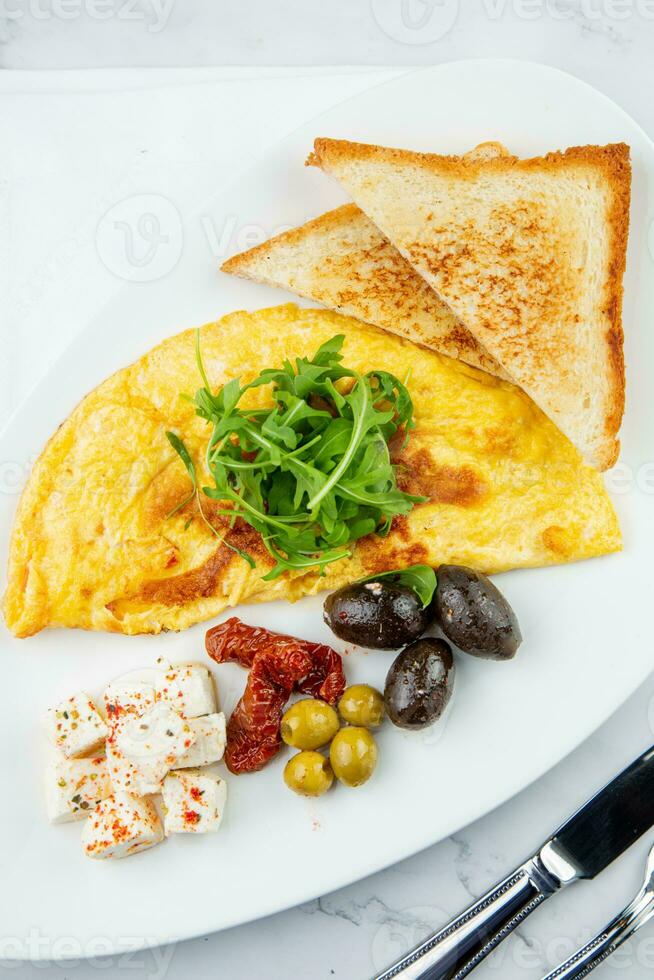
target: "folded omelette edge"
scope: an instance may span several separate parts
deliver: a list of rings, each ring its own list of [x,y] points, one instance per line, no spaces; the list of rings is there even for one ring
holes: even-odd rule
[[[15,636],[26,637],[46,627],[65,626],[132,634],[184,629],[243,601],[294,600],[387,569],[418,563],[462,562],[487,572],[568,562],[620,550],[620,527],[600,475],[584,464],[578,452],[522,391],[512,385],[355,320],[328,311],[299,308],[291,304],[250,313],[238,311],[200,329],[206,371],[215,389],[234,376],[248,382],[262,369],[313,352],[333,334],[345,334],[344,363],[357,370],[385,369],[408,381],[414,403],[416,426],[398,460],[401,488],[430,498],[396,521],[387,539],[370,536],[355,544],[352,557],[328,566],[327,573],[286,574],[269,583],[261,579],[272,563],[257,533],[244,524],[229,531],[229,541],[256,557],[255,570],[211,532],[194,501],[170,515],[191,489],[190,479],[164,434],[171,428],[184,439],[206,484],[202,464],[209,431],[180,393],[193,394],[201,384],[195,360],[193,329],[169,338],[134,363],[111,376],[82,401],[52,437],[33,468],[17,510],[11,539],[4,616]],[[253,405],[270,399],[267,389],[255,389]],[[203,508],[217,528],[222,518],[212,517],[212,503],[205,499]]]

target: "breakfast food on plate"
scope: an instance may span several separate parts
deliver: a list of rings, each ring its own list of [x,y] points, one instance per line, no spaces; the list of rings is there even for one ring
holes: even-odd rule
[[[248,671],[245,689],[226,724],[208,667],[195,663],[158,665],[121,674],[108,685],[98,706],[82,691],[48,710],[45,727],[52,746],[45,773],[46,813],[53,824],[83,820],[82,849],[92,859],[122,858],[150,848],[173,834],[211,834],[221,827],[228,787],[212,766],[222,760],[233,775],[257,772],[290,746],[282,780],[295,794],[317,799],[336,785],[359,788],[373,777],[380,753],[373,732],[387,720],[410,733],[444,721],[460,655],[510,662],[523,640],[515,611],[486,573],[592,558],[621,549],[620,527],[599,473],[616,460],[624,398],[621,311],[630,186],[628,146],[582,147],[521,161],[498,143],[482,144],[463,157],[445,157],[318,138],[310,161],[338,179],[355,201],[226,261],[223,271],[290,289],[337,312],[285,306],[233,315],[170,338],[90,392],[54,434],[37,461],[20,501],[12,536],[4,613],[8,627],[20,638],[61,625],[130,634],[181,630],[244,601],[294,600],[328,589],[322,619],[341,642],[396,652],[382,692],[365,683],[347,686],[341,654],[330,646],[229,619],[206,631],[205,652],[216,664],[237,663]]]
[[[287,745],[304,750],[315,750],[328,744],[340,727],[339,717],[334,708],[326,702],[315,698],[306,698],[295,703],[285,711],[281,719],[280,732],[282,739]]]
[[[172,666],[156,678],[155,686],[156,699],[169,702],[183,718],[195,718],[216,713],[216,699],[212,680],[208,670],[203,666],[195,664],[188,664],[179,666]]]
[[[280,724],[285,706],[294,691],[334,704],[343,692],[345,685],[341,656],[325,644],[313,643],[245,624],[233,617],[206,632],[205,644],[207,653],[217,663],[236,662],[250,669],[245,691],[228,721],[225,763],[232,773],[252,772],[265,766],[278,752],[282,743]]]
[[[284,769],[284,781],[289,788],[300,795],[317,797],[322,795],[332,786],[334,775],[344,785],[355,787],[367,781],[377,764],[377,745],[367,729],[381,724],[385,711],[379,693],[363,684],[346,690],[341,657],[329,647],[251,626],[233,618],[207,632],[205,643],[208,654],[219,664],[235,660],[250,669],[245,692],[228,721],[225,761],[230,771],[236,775],[261,769],[273,759],[284,743],[300,751],[289,760]],[[296,702],[284,711],[284,706],[294,691],[312,695]],[[344,720],[357,720],[359,726],[342,729],[335,702]],[[329,748],[329,760],[317,750]]]
[[[486,576],[468,567],[443,565],[438,570],[438,580],[434,598],[435,614],[440,628],[450,642],[463,652],[486,659],[505,660],[513,657],[522,641],[521,631],[513,609],[494,583]]]
[[[391,723],[406,730],[421,730],[441,719],[454,691],[455,665],[452,648],[443,638],[423,635],[427,629],[439,628],[456,642],[455,652],[505,661],[514,655],[522,639],[518,621],[508,601],[489,579],[464,566],[442,566],[437,570],[419,565],[383,573],[375,578],[345,587],[325,599],[327,625],[347,621],[346,640],[363,643],[372,637],[371,648],[402,648],[388,671],[384,695],[366,683],[346,687],[341,657],[329,647],[245,624],[234,617],[207,631],[204,644],[210,657],[219,664],[235,661],[250,669],[246,689],[229,720],[226,731],[225,762],[235,775],[263,769],[285,744],[300,751],[285,763],[284,782],[299,795],[318,797],[329,791],[335,778],[349,788],[365,784],[377,765],[378,749],[370,730],[381,726],[387,714]],[[356,605],[358,634],[348,619],[350,594],[358,588],[369,589],[377,601],[363,604],[363,616]],[[294,692],[311,695],[284,707]],[[397,612],[400,601],[409,609],[407,621]],[[384,630],[384,619],[389,618],[392,628]]]
[[[155,679],[156,671],[131,671],[118,678],[109,684],[103,695],[104,708],[110,723],[120,715],[129,714],[141,714],[156,704]]]
[[[48,761],[46,772],[46,812],[51,823],[56,824],[86,819],[90,811],[95,809],[101,801],[110,795],[111,789],[105,758],[100,757],[71,759],[56,755]]]
[[[200,768],[218,761],[223,758],[226,741],[226,729],[225,716],[221,711],[204,716],[188,719],[188,724],[194,736],[194,741],[190,748],[176,761],[176,768]]]
[[[216,709],[216,699],[212,678],[204,665],[190,663],[179,665],[166,664],[161,657],[157,668],[130,671],[113,680],[104,692],[103,699],[107,715],[111,719],[121,714],[130,713],[140,715],[160,701],[168,702],[183,718],[190,719],[214,713]]]
[[[46,766],[46,812],[51,823],[85,820],[81,839],[86,855],[95,858],[119,858],[134,854],[163,841],[164,833],[154,800],[162,793],[165,834],[184,832],[204,833],[218,830],[222,819],[226,797],[226,785],[208,766],[222,760],[226,739],[224,714],[218,712],[212,677],[205,666],[191,663],[171,665],[159,660],[160,667],[131,671],[116,678],[106,688],[103,700],[106,716],[106,723],[87,695],[76,695],[47,712],[46,731],[54,745]],[[67,758],[63,751],[70,748],[70,738],[53,737],[53,720],[63,708],[72,724],[72,712],[78,713],[85,705],[89,714],[92,708],[95,738],[86,737],[85,744],[97,754],[83,758]]]
[[[28,636],[47,626],[80,627],[132,634],[188,627],[242,601],[292,600],[404,565],[458,562],[489,572],[569,561],[619,550],[619,525],[600,476],[582,462],[579,453],[521,390],[463,364],[338,314],[288,305],[252,314],[235,313],[199,331],[206,383],[198,395],[205,416],[179,394],[197,389],[198,372],[193,331],[168,339],[135,364],[115,374],[83,400],[53,436],[34,467],[18,508],[12,539],[4,610],[7,623],[16,636]],[[267,443],[261,459],[257,449],[238,452],[238,438],[220,447],[220,466],[208,473],[205,463],[212,429],[206,420],[230,401],[229,425]],[[268,536],[294,549],[294,568],[283,571],[289,552],[273,554],[257,529],[227,508],[258,500],[262,486],[280,517],[257,511]],[[303,536],[293,533],[294,513],[307,510],[310,494],[318,498],[325,523],[321,540],[334,542],[326,553],[312,554],[317,538],[305,515]],[[314,444],[298,459],[284,440],[312,441],[301,426],[317,426]],[[241,393],[236,378],[246,385],[268,368],[270,383]],[[226,504],[203,493],[219,494],[215,480],[226,480],[231,497]],[[382,498],[369,481],[381,460],[384,478]],[[290,425],[280,426],[280,399],[297,413]],[[320,383],[321,372],[336,375],[340,366],[346,375],[339,382]],[[235,501],[229,471],[246,493]],[[377,407],[370,408],[371,384],[380,393]],[[317,447],[321,426],[334,435]],[[395,407],[386,422],[381,422],[389,399]],[[368,453],[365,460],[348,455],[359,447]],[[414,425],[408,430],[396,422],[401,416]],[[379,513],[396,514],[377,526]],[[311,360],[320,347],[323,366]],[[287,385],[273,395],[272,383]],[[292,393],[300,377],[305,389]],[[288,491],[302,496],[297,506]]]
[[[487,659],[510,660],[523,642],[518,620],[509,602],[488,577],[468,567],[456,565],[442,565],[436,570],[421,565],[382,574],[343,588],[327,597],[324,604],[324,620],[336,635],[371,648],[403,648],[388,671],[383,702],[378,692],[365,685],[356,685],[345,691],[338,705],[341,716],[346,722],[372,727],[383,720],[385,708],[391,723],[403,728],[420,729],[431,725],[441,716],[451,697],[456,672],[452,650]],[[432,627],[440,629],[448,641],[421,634]],[[405,604],[406,616],[398,613],[398,601]]]
[[[332,770],[339,782],[349,787],[357,787],[363,785],[372,775],[377,765],[378,755],[377,745],[374,738],[368,729],[363,727],[347,726],[338,731],[331,743],[329,753],[329,759]]]
[[[222,271],[269,285],[284,288],[347,315],[355,317],[505,379],[509,377],[438,296],[357,205],[347,204],[228,259],[221,267]],[[501,143],[482,143],[466,154],[465,159],[488,159],[509,154]]]
[[[97,805],[96,811],[87,818],[82,830],[82,845],[86,856],[95,859],[116,859],[126,857],[147,849],[161,842],[164,835],[161,823],[153,803],[148,799],[135,797],[126,793],[116,791]]]
[[[455,674],[455,667],[451,649],[443,639],[425,637],[414,642],[401,651],[390,668],[385,685],[384,697],[388,718],[397,726],[412,730],[418,730],[432,725],[442,714],[450,699],[453,689]]]
[[[160,702],[136,716],[128,715],[115,722],[107,740],[107,761],[112,784],[118,789],[139,796],[160,792],[163,779],[166,775],[195,743],[196,737],[187,722],[168,703]]]
[[[221,825],[226,799],[227,791],[225,781],[213,773],[202,773],[195,771],[170,772],[163,784],[164,827],[166,836],[176,833],[201,833],[216,832]]]
[[[365,684],[358,684],[350,686],[345,690],[338,703],[339,714],[346,723],[357,726],[372,729],[378,728],[382,724],[385,714],[385,709],[383,697],[375,688]]]
[[[437,572],[425,566],[415,566],[385,573],[340,589],[328,596],[324,603],[324,620],[336,636],[372,649],[397,649],[420,637],[434,622],[458,650],[486,659],[506,660],[514,656],[522,640],[519,624],[511,606],[497,587],[488,577],[473,569],[458,565],[440,565]]]
[[[49,709],[45,721],[46,731],[52,742],[67,758],[76,758],[87,754],[98,748],[104,741],[108,733],[107,727],[92,700],[83,692],[78,692],[59,704]]]
[[[429,603],[424,603],[414,589],[409,585],[387,580],[386,576],[378,576],[365,581],[346,586],[330,594],[324,602],[324,620],[338,638],[370,648],[379,649],[395,649],[419,637],[425,630],[433,618]]]
[[[355,317],[500,377],[508,376],[464,326],[439,299],[427,283],[389,242],[370,219],[355,205],[349,204],[327,213],[301,226],[231,258],[222,265],[222,271],[269,285],[284,288],[349,316]]]
[[[311,797],[317,797],[322,795],[330,789],[333,783],[334,775],[329,760],[319,752],[304,750],[291,757],[285,767],[283,777],[287,787],[300,795]]]
[[[586,459],[600,470],[615,463],[624,402],[624,375],[621,306],[629,217],[630,183],[629,148],[624,144],[577,147],[529,160],[507,155],[485,159],[434,155],[331,139],[317,139],[309,161],[337,179],[356,203],[409,262],[488,353],[580,449]]]

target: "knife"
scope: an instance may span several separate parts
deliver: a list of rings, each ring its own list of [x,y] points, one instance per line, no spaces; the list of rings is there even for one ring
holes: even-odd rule
[[[387,970],[376,976],[375,980],[462,980],[490,953],[533,911],[555,892],[577,880],[594,878],[654,824],[654,745],[603,788],[569,818],[535,854],[439,932],[430,936]]]

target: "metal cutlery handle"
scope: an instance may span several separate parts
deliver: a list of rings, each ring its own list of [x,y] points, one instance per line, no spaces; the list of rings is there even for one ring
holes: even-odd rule
[[[545,869],[538,859],[534,856],[439,932],[429,937],[395,964],[377,976],[375,980],[461,980],[489,954],[511,931],[560,886]]]
[[[648,890],[643,890],[621,913],[608,924],[606,928],[555,970],[548,974],[544,980],[577,980],[586,976],[600,964],[654,915],[654,895]]]

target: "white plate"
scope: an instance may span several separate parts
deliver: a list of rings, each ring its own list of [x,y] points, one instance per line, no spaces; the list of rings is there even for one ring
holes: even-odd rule
[[[339,788],[318,802],[306,802],[288,793],[281,780],[282,756],[260,774],[229,779],[229,812],[218,836],[174,840],[134,859],[107,865],[82,858],[78,826],[48,827],[40,794],[40,715],[47,704],[80,686],[97,692],[115,675],[130,668],[151,665],[160,653],[176,660],[203,658],[203,625],[180,635],[134,638],[52,630],[22,642],[2,633],[2,806],[0,810],[0,874],[3,898],[1,955],[56,958],[173,941],[231,926],[323,894],[396,861],[440,839],[493,808],[542,774],[605,720],[649,673],[652,661],[650,636],[652,511],[652,417],[649,405],[653,377],[652,280],[647,238],[654,173],[654,149],[638,126],[604,96],[569,76],[542,66],[517,62],[478,61],[445,65],[403,77],[357,97],[296,132],[226,194],[210,202],[202,215],[185,217],[183,254],[173,273],[154,281],[128,284],[80,337],[16,415],[0,440],[4,493],[0,502],[0,530],[6,543],[16,497],[8,483],[40,449],[51,432],[86,390],[169,334],[243,306],[254,308],[285,300],[278,292],[217,275],[208,241],[235,232],[225,247],[235,249],[238,231],[252,225],[269,234],[281,224],[300,221],[340,201],[339,191],[319,171],[302,167],[315,135],[327,135],[458,154],[485,139],[500,139],[521,156],[576,144],[625,140],[633,147],[634,201],[625,304],[629,390],[622,452],[631,476],[623,470],[617,502],[626,538],[622,555],[564,567],[505,574],[501,585],[519,613],[525,640],[517,660],[504,665],[460,659],[455,702],[446,723],[422,735],[406,735],[387,725],[380,735],[381,763],[371,784],[355,792]],[[243,619],[317,639],[331,640],[321,621],[320,599],[289,605],[240,608]],[[348,680],[381,684],[393,655],[359,653],[346,657]],[[224,708],[231,710],[244,680],[244,672],[232,665],[217,670]]]

